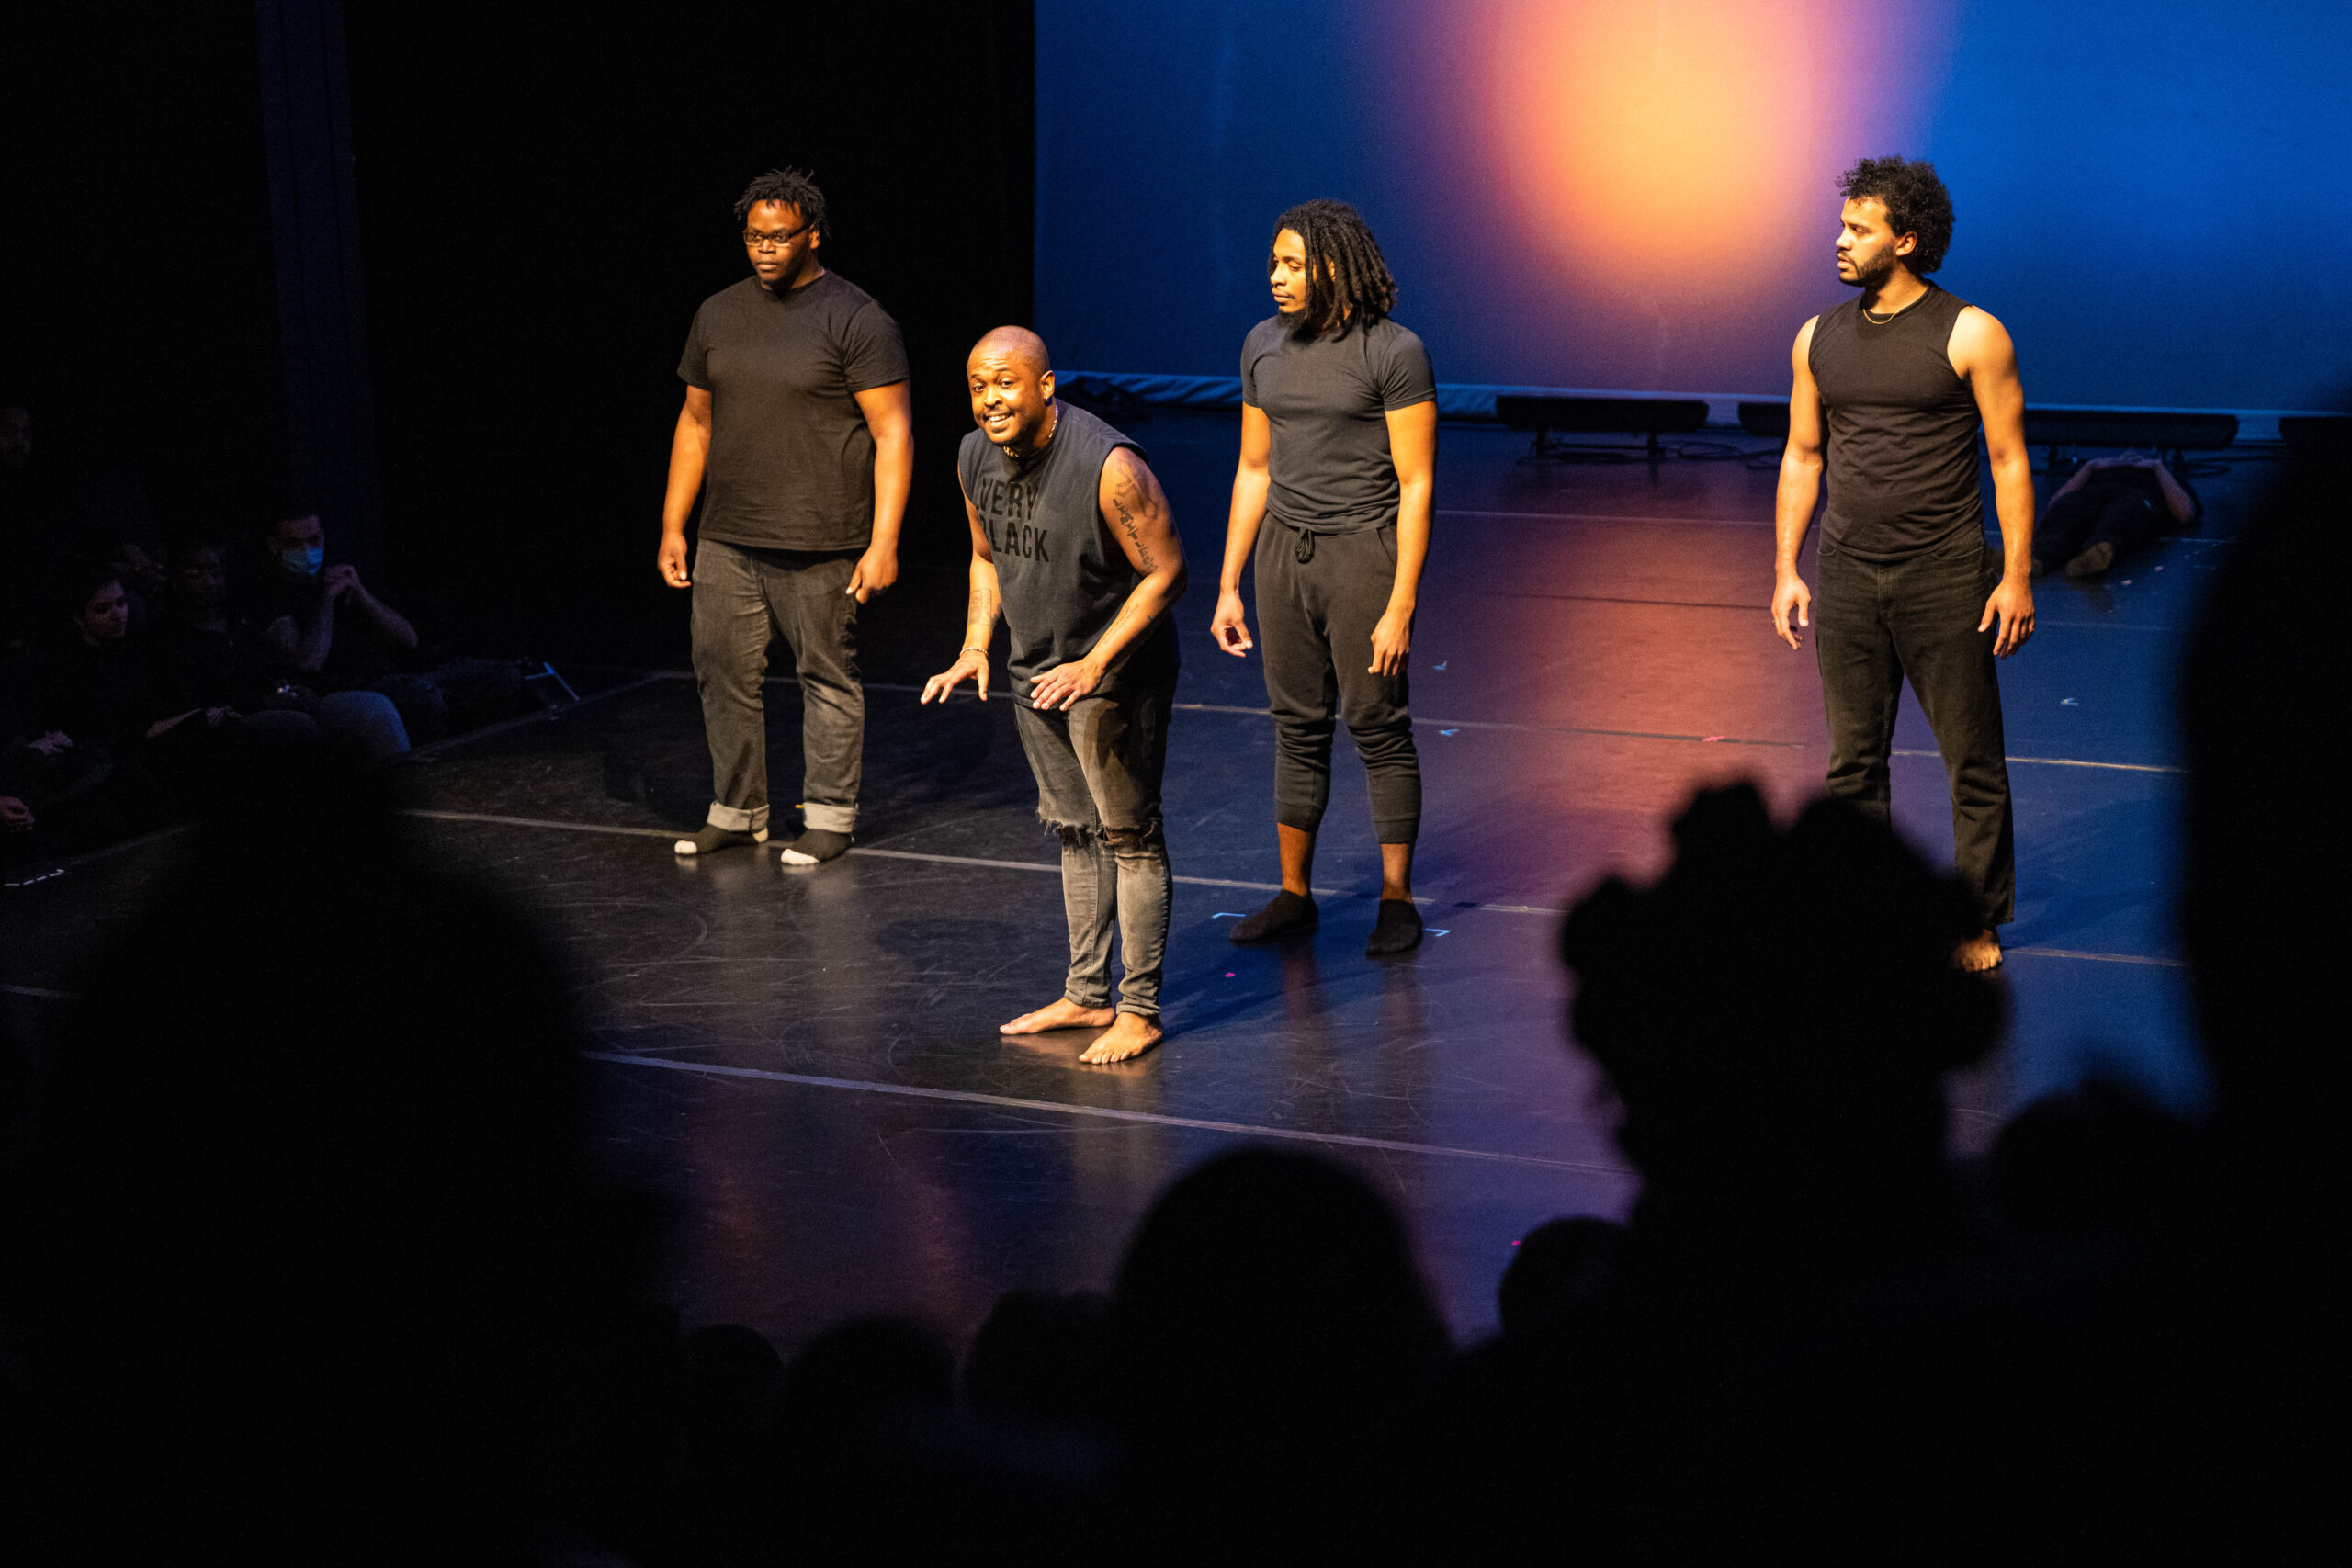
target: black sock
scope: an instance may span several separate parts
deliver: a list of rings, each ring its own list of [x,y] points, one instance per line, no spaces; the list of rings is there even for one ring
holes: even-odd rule
[[[784,850],[784,863],[789,864],[807,864],[826,862],[840,856],[851,846],[851,834],[810,829],[806,830]]]
[[[1317,908],[1312,897],[1283,890],[1259,910],[1238,921],[1228,934],[1234,942],[1252,942],[1314,929],[1319,919]]]
[[[1375,924],[1367,944],[1366,956],[1388,956],[1410,951],[1420,943],[1423,934],[1423,923],[1417,908],[1410,900],[1382,898],[1379,903]]]

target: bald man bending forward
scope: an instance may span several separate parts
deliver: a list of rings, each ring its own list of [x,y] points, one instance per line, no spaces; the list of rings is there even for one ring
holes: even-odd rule
[[[954,666],[927,682],[922,702],[940,701],[968,677],[985,702],[989,684],[988,648],[1001,607],[1011,633],[1010,676],[1021,737],[1039,788],[1039,817],[1058,833],[1070,960],[1063,998],[1002,1025],[1011,1035],[1084,1027],[1102,1031],[1080,1057],[1086,1063],[1121,1062],[1150,1049],[1162,1039],[1159,998],[1172,888],[1159,805],[1166,729],[1180,660],[1167,611],[1184,590],[1186,568],[1163,494],[1136,445],[1093,415],[1056,402],[1046,347],[1033,333],[1001,327],[982,339],[967,359],[967,387],[978,430],[963,440],[958,468],[974,543],[965,644]],[[1114,925],[1124,970],[1114,1002],[1109,972]]]

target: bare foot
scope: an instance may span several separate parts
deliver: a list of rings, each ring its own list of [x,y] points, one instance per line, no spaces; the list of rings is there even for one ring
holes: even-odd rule
[[[1111,1008],[1082,1008],[1064,998],[1018,1017],[1001,1027],[1001,1034],[1026,1034],[1069,1028],[1100,1028],[1114,1023],[1115,1015]]]
[[[1998,969],[2003,963],[2003,953],[1996,931],[1986,928],[1977,935],[1960,943],[1953,952],[1954,966],[1964,972],[1987,973]]]
[[[1125,1061],[1151,1049],[1164,1039],[1163,1032],[1155,1021],[1132,1013],[1118,1013],[1111,1024],[1079,1058],[1084,1064],[1102,1064]]]

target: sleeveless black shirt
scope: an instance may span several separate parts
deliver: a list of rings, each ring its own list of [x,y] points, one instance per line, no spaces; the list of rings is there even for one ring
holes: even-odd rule
[[[1100,518],[1101,471],[1114,450],[1125,446],[1143,456],[1138,445],[1088,412],[1058,400],[1057,421],[1046,449],[1019,464],[976,429],[964,435],[958,459],[959,480],[990,541],[1011,642],[1010,669],[1014,697],[1025,705],[1035,679],[1057,665],[1083,658],[1110,626],[1140,578]],[[1109,697],[1176,679],[1179,660],[1172,620],[1164,614],[1133,643],[1093,694]]]
[[[1929,283],[1927,293],[1887,322],[1873,323],[1864,317],[1858,296],[1817,318],[1807,359],[1820,393],[1825,424],[1827,505],[1823,525],[1825,540],[1851,556],[1872,561],[1893,561],[1946,545],[1967,531],[1984,529],[1977,436],[1981,420],[1969,384],[1952,369],[1948,349],[1954,324],[1967,302]]]

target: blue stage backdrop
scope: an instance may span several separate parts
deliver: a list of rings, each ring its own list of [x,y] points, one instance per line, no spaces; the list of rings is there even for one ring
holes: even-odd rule
[[[1956,197],[1957,235],[1939,281],[2010,325],[2034,402],[2269,410],[2337,408],[2352,361],[2352,8],[2340,0],[2268,0],[2236,6],[2166,0],[1300,0],[1272,6],[1209,0],[1182,6],[1037,0],[1037,315],[1058,364],[1091,370],[1231,377],[1243,332],[1268,311],[1261,265],[1272,220],[1289,202],[1323,195],[1352,200],[1372,222],[1404,290],[1397,317],[1427,338],[1445,382],[1784,396],[1789,344],[1802,319],[1846,297],[1830,266],[1838,172],[1860,155],[1898,152],[1933,159]]]

